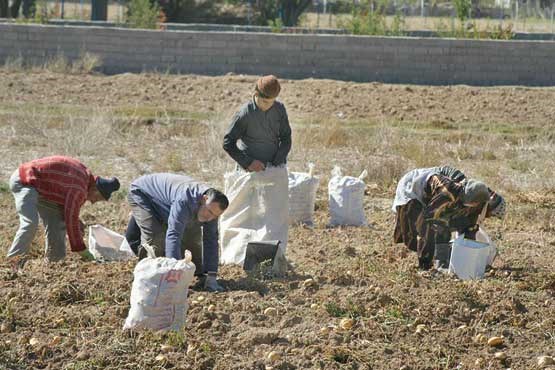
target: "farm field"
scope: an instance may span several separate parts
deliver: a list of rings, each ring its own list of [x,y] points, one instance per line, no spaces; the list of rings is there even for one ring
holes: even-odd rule
[[[78,157],[100,176],[119,176],[123,188],[109,203],[87,204],[82,211],[82,220],[89,225],[99,223],[123,234],[127,221],[126,189],[133,178],[145,173],[168,171],[188,174],[223,188],[223,174],[235,166],[222,148],[222,136],[235,110],[248,100],[258,76],[228,75],[216,77],[160,74],[123,74],[111,76],[0,68],[0,349],[0,370],[49,369],[220,369],[539,369],[538,356],[555,356],[555,176],[555,88],[390,85],[322,80],[283,80],[280,99],[286,105],[293,131],[293,145],[288,164],[291,171],[305,171],[311,162],[320,180],[313,228],[291,226],[287,254],[291,267],[286,277],[272,280],[263,274],[247,275],[237,266],[221,266],[220,279],[226,291],[215,295],[193,287],[189,300],[204,301],[190,306],[184,330],[168,334],[123,332],[122,327],[127,314],[134,263],[84,263],[71,254],[64,262],[48,265],[42,261],[44,237],[38,232],[30,259],[20,274],[13,274],[4,257],[19,223],[7,181],[19,163],[45,155],[62,154]],[[498,246],[499,256],[483,281],[463,281],[435,272],[419,272],[415,254],[392,242],[394,219],[391,208],[397,180],[411,168],[450,164],[483,181],[506,197],[509,207],[505,220],[487,219],[484,225]],[[328,228],[327,183],[336,164],[347,175],[357,176],[367,169],[365,208],[370,227]],[[475,340],[478,335],[503,337],[503,345],[494,348]],[[355,321],[351,329],[340,328],[344,317]],[[275,317],[263,314],[269,306],[277,310]],[[272,362],[267,356],[273,350],[281,355]],[[317,284],[305,287],[304,281],[311,277]]]

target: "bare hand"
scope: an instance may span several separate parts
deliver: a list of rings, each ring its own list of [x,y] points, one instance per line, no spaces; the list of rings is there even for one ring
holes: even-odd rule
[[[265,168],[265,164],[258,160],[254,160],[249,166],[248,168],[247,168],[249,172],[259,172],[264,170]]]

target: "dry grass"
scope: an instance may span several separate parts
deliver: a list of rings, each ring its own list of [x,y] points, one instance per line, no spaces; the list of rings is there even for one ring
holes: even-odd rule
[[[48,58],[44,61],[26,60],[21,56],[6,58],[3,68],[7,71],[15,72],[22,71],[32,71],[36,72],[43,71],[47,71],[55,73],[68,74],[89,74],[99,70],[102,64],[102,61],[100,57],[92,53],[84,51],[80,54],[78,58],[71,60],[63,54],[57,54]]]

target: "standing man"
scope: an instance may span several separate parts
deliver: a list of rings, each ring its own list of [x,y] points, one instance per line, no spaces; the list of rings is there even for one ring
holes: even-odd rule
[[[286,164],[288,154],[291,148],[291,130],[285,106],[280,102],[276,101],[281,89],[280,84],[276,77],[272,75],[262,77],[257,81],[252,99],[242,107],[234,117],[228,130],[224,137],[223,148],[237,163],[242,168],[250,172],[259,172],[270,166],[282,166]]]
[[[277,240],[281,242],[281,252],[285,252],[288,235],[288,177],[286,165],[292,142],[290,125],[284,104],[276,100],[281,89],[278,79],[271,74],[260,78],[256,83],[252,99],[241,107],[234,117],[223,141],[223,148],[236,162],[239,170],[249,174],[225,191],[234,196],[231,200],[230,209],[222,220],[222,259],[223,263],[242,263],[245,257],[246,245],[249,241]],[[253,208],[255,212],[262,212],[264,217],[258,217],[256,222],[245,215],[252,214]],[[274,272],[280,269],[275,263]]]
[[[84,224],[79,220],[80,209],[87,200],[93,203],[104,200],[108,200],[113,192],[118,190],[120,185],[117,178],[106,179],[94,176],[86,166],[77,160],[69,157],[59,156],[52,156],[34,160],[23,164],[10,177],[10,188],[14,196],[16,207],[20,220],[20,226],[7,255],[10,259],[25,255],[29,250],[30,246],[38,227],[39,215],[45,227],[46,239],[45,257],[47,261],[54,262],[65,258],[66,252],[65,238],[67,233],[71,250],[79,253],[84,260],[94,260],[93,256],[87,249],[83,239]]]
[[[218,259],[218,218],[226,209],[229,203],[227,197],[219,191],[186,176],[167,173],[159,173],[142,176],[132,182],[128,198],[132,211],[132,215],[128,225],[126,237],[130,245],[138,245],[138,252],[139,258],[150,257],[166,257],[178,259],[182,258],[186,249],[191,251],[197,274],[207,274],[205,282],[205,288],[210,291],[220,291],[224,289],[217,283]]]

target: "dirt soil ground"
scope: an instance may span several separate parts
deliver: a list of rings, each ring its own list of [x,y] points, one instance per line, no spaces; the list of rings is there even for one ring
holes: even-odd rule
[[[555,356],[555,229],[554,160],[555,89],[512,87],[485,88],[465,86],[439,87],[310,80],[283,81],[281,100],[286,104],[293,129],[294,141],[288,168],[303,171],[313,161],[320,180],[313,228],[291,226],[287,255],[292,267],[285,278],[270,279],[261,274],[248,276],[237,266],[222,266],[220,276],[225,293],[211,294],[194,287],[185,327],[179,333],[132,333],[121,330],[127,313],[135,263],[83,263],[70,253],[64,262],[48,265],[42,261],[44,236],[38,232],[29,260],[20,273],[13,273],[4,258],[18,223],[7,180],[19,163],[40,156],[59,153],[78,157],[98,174],[119,176],[125,189],[133,178],[151,171],[184,172],[223,187],[223,173],[234,165],[221,148],[223,133],[234,111],[249,98],[257,77],[230,75],[217,77],[129,74],[112,76],[59,74],[46,71],[0,71],[0,369],[465,369],[539,369],[555,365],[539,365],[538,356]],[[506,197],[510,208],[504,220],[486,220],[485,226],[499,248],[499,256],[483,281],[463,281],[435,272],[419,272],[414,253],[392,243],[393,217],[390,209],[397,180],[410,168],[450,163],[487,183]],[[328,228],[327,182],[333,165],[339,165],[346,175],[358,176],[365,168],[369,171],[364,205],[370,226]],[[110,203],[84,206],[81,219],[88,224],[100,223],[123,234],[128,214],[124,189]],[[494,348],[483,341],[495,336],[503,337],[502,343]],[[341,319],[353,318],[352,328],[341,328]],[[269,306],[277,310],[275,317],[263,314]],[[280,358],[267,357],[274,350]]]

